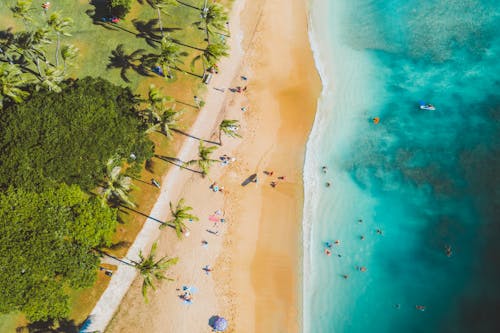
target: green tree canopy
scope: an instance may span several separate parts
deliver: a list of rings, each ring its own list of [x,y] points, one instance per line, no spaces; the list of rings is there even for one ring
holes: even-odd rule
[[[99,258],[90,250],[101,245],[109,245],[116,225],[116,211],[102,204],[98,198],[87,195],[75,185],[69,186],[63,184],[56,188],[49,188],[38,193],[12,187],[0,194],[0,295],[0,312],[22,311],[32,321],[62,318],[69,314],[69,299],[65,291],[67,287],[80,288],[91,286],[95,282]]]
[[[102,79],[86,78],[81,80],[65,82],[62,93],[40,91],[23,103],[6,107],[0,114],[0,150],[4,154],[0,160],[0,188],[6,188],[11,185],[31,189],[35,189],[48,184],[57,184],[61,182],[80,185],[84,189],[89,190],[100,184],[105,175],[105,167],[108,159],[117,155],[123,158],[135,155],[135,163],[139,163],[152,156],[152,144],[147,138],[141,121],[138,117],[135,109],[136,99],[129,89],[116,86]]]

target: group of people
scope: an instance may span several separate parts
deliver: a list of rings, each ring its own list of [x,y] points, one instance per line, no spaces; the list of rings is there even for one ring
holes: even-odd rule
[[[278,185],[278,181],[284,181],[286,180],[286,176],[278,176],[277,179],[270,182],[270,186],[274,188]],[[267,176],[273,177],[272,176],[274,175],[274,171],[266,171],[266,170],[262,172]]]

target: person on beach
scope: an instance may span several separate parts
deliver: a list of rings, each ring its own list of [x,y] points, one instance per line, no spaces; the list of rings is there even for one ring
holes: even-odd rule
[[[264,174],[268,176],[271,176],[275,173],[272,171],[263,171]]]
[[[283,181],[287,178],[284,176],[280,176],[276,178],[279,180],[283,180]]]
[[[246,112],[247,111],[247,107],[244,106],[239,109],[243,112]]]
[[[205,272],[207,274],[205,275],[210,275],[211,271],[212,273],[212,267],[211,269],[209,265],[206,265],[206,266],[202,268]]]
[[[241,78],[242,80],[247,81],[247,77],[242,75]]]
[[[278,184],[274,181],[273,181],[270,183],[271,187],[275,188],[277,185]]]
[[[204,240],[201,241],[202,247],[206,247],[204,248],[208,247],[208,241]]]

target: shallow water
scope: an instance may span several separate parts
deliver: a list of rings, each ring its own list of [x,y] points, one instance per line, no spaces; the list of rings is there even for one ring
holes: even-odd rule
[[[313,0],[312,5],[312,38],[325,87],[313,132],[308,145],[305,173],[306,182],[304,284],[304,332],[496,332],[500,326],[500,269],[499,214],[500,92],[500,3],[493,1],[433,1]],[[324,242],[339,240],[330,257],[323,254]],[[436,105],[437,111],[422,111],[418,106],[421,100]],[[446,256],[445,246],[451,246],[452,256]],[[380,116],[380,124],[374,125],[370,120]],[[329,166],[326,174],[321,172],[321,165]],[[425,305],[425,311],[418,311],[415,305]],[[367,268],[366,273],[355,269],[362,266]],[[327,180],[333,184],[329,189],[324,186]]]

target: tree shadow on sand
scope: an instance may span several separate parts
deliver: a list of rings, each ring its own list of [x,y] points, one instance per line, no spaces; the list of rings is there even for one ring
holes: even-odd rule
[[[187,167],[183,161],[177,158],[173,157],[164,156],[156,154],[154,156],[157,158],[174,165],[187,170],[195,173],[202,174],[202,172],[191,168]]]

